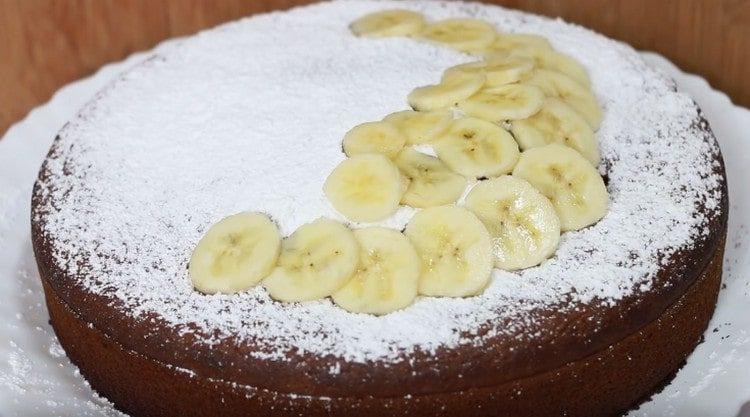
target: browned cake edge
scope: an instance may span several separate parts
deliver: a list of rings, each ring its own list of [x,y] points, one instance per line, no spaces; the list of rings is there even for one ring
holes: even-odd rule
[[[707,266],[688,290],[657,319],[616,343],[594,354],[547,372],[490,387],[426,395],[388,398],[322,397],[295,396],[194,376],[126,349],[88,323],[81,320],[57,295],[43,276],[42,281],[53,328],[69,357],[96,391],[109,399],[120,409],[135,417],[158,416],[245,416],[249,415],[298,416],[407,416],[606,416],[621,413],[648,395],[678,368],[699,342],[713,313],[720,286],[725,235],[723,231],[718,247]]]

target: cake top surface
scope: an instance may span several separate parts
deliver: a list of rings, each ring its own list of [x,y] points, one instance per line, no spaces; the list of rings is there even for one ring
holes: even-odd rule
[[[197,343],[214,344],[231,337],[255,342],[254,358],[284,360],[290,352],[336,357],[351,362],[402,361],[405,353],[480,344],[486,338],[512,333],[528,340],[539,336],[534,312],[544,308],[575,309],[583,303],[609,307],[626,297],[651,290],[654,276],[676,251],[688,247],[703,234],[711,213],[720,208],[722,179],[717,173],[716,143],[700,125],[697,106],[662,74],[647,66],[631,48],[574,25],[496,7],[469,3],[362,1],[336,1],[241,20],[159,48],[153,57],[120,76],[61,131],[39,187],[45,207],[36,207],[35,219],[52,242],[54,261],[90,291],[113,298],[123,313],[136,319],[155,314],[173,327],[197,334]],[[409,39],[369,39],[352,36],[347,24],[368,12],[395,7],[421,11],[430,19],[473,16],[492,22],[500,32],[527,32],[546,36],[556,48],[585,64],[606,117],[597,133],[611,200],[608,214],[593,227],[564,234],[555,256],[540,266],[514,273],[496,270],[485,293],[471,298],[420,298],[409,308],[381,317],[345,312],[328,300],[291,304],[273,302],[261,286],[236,295],[203,295],[193,290],[186,268],[191,251],[210,225],[233,212],[254,211],[268,213],[286,236],[301,225],[323,216],[346,221],[330,205],[321,190],[327,174],[344,159],[340,142],[349,128],[407,108],[406,95],[415,87],[437,82],[444,68],[474,59],[470,56]],[[381,225],[401,230],[415,211],[404,207]]]

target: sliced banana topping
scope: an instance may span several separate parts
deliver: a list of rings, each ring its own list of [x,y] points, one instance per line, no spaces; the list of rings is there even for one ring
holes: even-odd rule
[[[346,310],[352,312],[382,315],[410,306],[416,296],[421,269],[421,261],[411,242],[400,232],[378,226],[355,230],[354,234],[360,246],[359,263],[351,279],[340,289],[333,294],[332,298],[335,303]]]
[[[446,70],[444,74],[444,79],[463,73],[484,73],[486,77],[485,87],[495,87],[517,82],[530,76],[534,69],[534,65],[533,61],[527,58],[519,57],[505,57],[496,56],[489,57],[484,60],[457,65]]]
[[[276,263],[280,249],[280,234],[275,224],[265,215],[258,213],[240,213],[228,217],[211,226],[193,251],[189,264],[189,275],[195,289],[206,294],[222,293],[227,294],[243,291],[255,285],[269,274]]]
[[[271,297],[279,301],[292,302],[314,300],[331,295],[345,284],[352,276],[358,264],[360,248],[351,230],[337,221],[322,218],[300,227],[288,237],[283,240],[277,266],[263,282],[263,284]]]
[[[494,122],[527,118],[537,112],[541,107],[544,101],[544,93],[535,86],[520,84],[509,84],[501,86],[483,89],[470,97],[458,103],[458,107],[467,114],[475,117]]]
[[[386,156],[379,154],[360,154],[352,157],[339,164],[329,176],[324,185],[324,192],[331,203],[338,211],[352,221],[363,222],[372,222],[386,218],[395,212],[408,184],[404,179],[395,165]]]
[[[466,209],[453,206],[442,206],[425,209],[415,214],[405,231],[420,256],[422,264],[422,271],[419,283],[419,294],[431,296],[440,296],[461,297],[475,295],[481,292],[488,284],[493,264],[492,245],[489,233],[480,220],[472,213]]]
[[[513,33],[500,33],[488,49],[493,53],[508,53],[515,50],[526,49],[552,50],[552,46],[547,39],[541,36],[531,34]]]
[[[568,147],[557,144],[551,144],[545,146],[533,148],[523,152],[513,172],[513,176],[524,179],[535,187],[551,201],[561,221],[561,227],[562,231],[578,230],[599,221],[606,213],[608,204],[608,194],[602,178],[594,167],[582,156],[576,151]]]
[[[432,144],[439,158],[452,170],[466,177],[473,178],[498,176],[511,172],[517,161],[519,156],[518,146],[512,136],[504,129],[492,123],[477,118],[468,117],[455,120],[442,136]]]
[[[394,160],[404,176],[411,181],[400,203],[413,207],[421,208],[439,206],[455,202],[462,194],[466,186],[466,179],[462,176],[453,172],[439,159],[422,153],[408,147]]]
[[[534,60],[536,67],[560,72],[567,75],[578,82],[586,88],[590,88],[590,81],[588,73],[584,67],[574,59],[564,54],[550,49],[534,48],[523,48],[514,50],[510,52],[510,56],[520,56],[529,58]]]
[[[364,16],[354,21],[350,26],[351,31],[359,36],[380,37],[405,36],[410,36],[416,34],[421,31],[425,23],[423,16],[419,13],[407,10],[388,10],[384,11],[376,12]]]
[[[465,52],[470,52],[483,50],[489,46],[494,42],[496,35],[494,28],[488,23],[479,19],[458,18],[454,19],[448,19],[429,24],[424,27],[420,35],[424,39],[437,43],[442,44],[454,49]]]
[[[513,121],[511,130],[521,149],[524,150],[553,143],[561,144],[575,149],[595,166],[599,164],[600,156],[596,139],[591,128],[582,117],[569,106],[558,99],[551,98],[546,100],[539,112],[527,119]]]
[[[439,109],[443,109],[454,106],[460,101],[474,94],[484,85],[486,78],[483,73],[462,73],[462,74],[443,79],[439,84],[420,87],[413,90],[407,97],[408,102],[413,109],[419,111],[426,111]]]
[[[538,265],[553,254],[559,242],[560,234],[560,221],[550,201],[525,180],[510,176],[503,176],[478,183],[467,195],[465,205],[472,212],[483,222],[492,237],[496,268],[507,270],[516,270]]]
[[[533,75],[524,81],[525,84],[534,85],[541,89],[547,97],[559,98],[570,106],[586,120],[593,130],[597,130],[603,117],[602,112],[596,98],[590,90],[568,76],[560,72],[541,69],[536,71]]]
[[[406,136],[399,131],[394,125],[386,121],[381,121],[377,122],[369,122],[358,125],[347,132],[343,140],[343,148],[345,153],[350,156],[366,153],[376,153],[383,154],[391,158],[397,156],[406,143]]]
[[[437,110],[422,112],[411,110],[407,110],[390,114],[383,119],[391,123],[405,135],[407,144],[411,145],[428,143],[432,141],[446,129],[450,124],[453,118],[452,112],[445,110]]]

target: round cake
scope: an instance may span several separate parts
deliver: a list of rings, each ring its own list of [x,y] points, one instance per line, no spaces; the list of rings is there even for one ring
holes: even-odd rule
[[[696,104],[665,75],[645,64],[634,49],[575,25],[492,6],[461,2],[340,0],[246,18],[158,48],[150,58],[120,75],[60,131],[41,169],[32,200],[33,243],[53,327],[68,355],[96,391],[133,416],[407,416],[615,416],[639,404],[676,372],[700,339],[713,312],[719,287],[728,207],[724,167],[718,144]],[[475,18],[489,22],[498,32],[538,34],[585,67],[604,116],[595,134],[602,160],[598,167],[609,195],[606,215],[593,225],[564,233],[554,254],[537,266],[513,271],[493,269],[488,285],[477,295],[466,297],[419,296],[410,306],[382,315],[348,312],[327,298],[302,302],[278,302],[261,285],[232,294],[205,294],[194,289],[189,272],[190,255],[211,225],[232,214],[247,211],[267,214],[284,236],[321,217],[342,221],[354,229],[374,225],[402,231],[419,209],[403,206],[383,220],[367,224],[348,221],[328,200],[323,191],[327,176],[345,159],[341,140],[352,127],[410,107],[405,98],[417,87],[436,83],[446,68],[476,60],[471,55],[412,38],[354,36],[349,25],[366,14],[395,8],[421,12],[428,20]],[[469,180],[471,188],[486,178]]]

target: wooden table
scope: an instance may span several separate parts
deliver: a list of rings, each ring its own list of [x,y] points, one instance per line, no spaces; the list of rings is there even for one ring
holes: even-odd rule
[[[47,100],[54,91],[66,83],[90,74],[105,63],[122,59],[132,52],[147,49],[166,38],[183,35],[249,14],[311,2],[303,0],[0,0],[0,134],[34,107]],[[736,103],[750,107],[750,0],[494,0],[495,3],[552,16],[559,16],[629,43],[637,48],[660,52],[685,70],[703,75],[715,87],[727,92]]]

